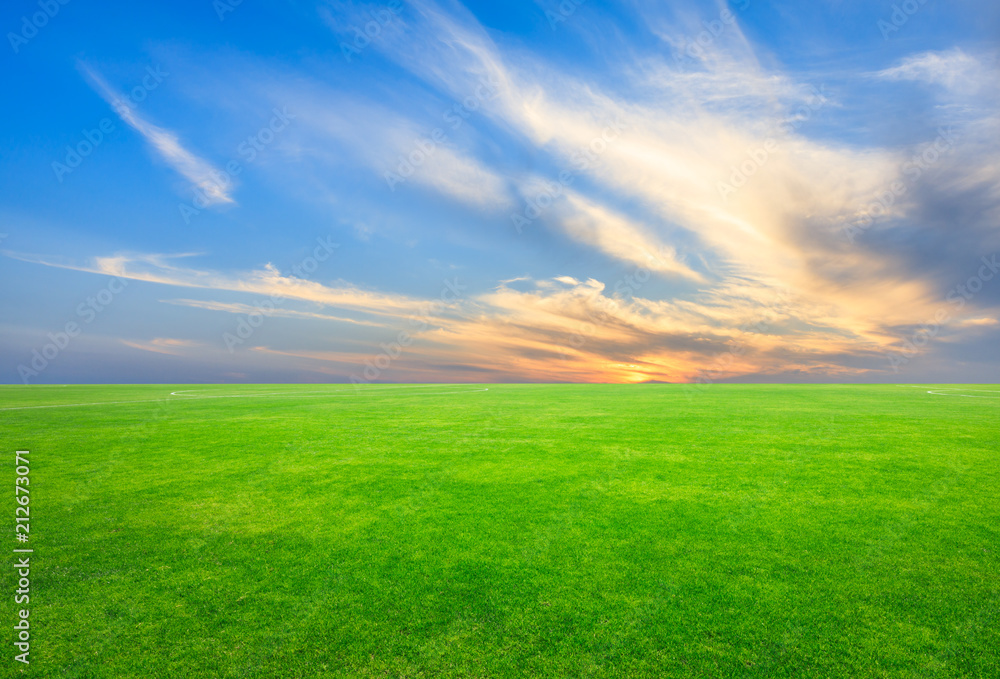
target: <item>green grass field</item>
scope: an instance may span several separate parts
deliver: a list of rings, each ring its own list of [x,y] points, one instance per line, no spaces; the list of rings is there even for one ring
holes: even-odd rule
[[[955,386],[931,395],[928,387],[714,385],[696,392],[677,385],[425,385],[410,387],[330,385],[0,387],[7,556],[14,547],[14,450],[31,450],[31,664],[25,675],[50,677],[1000,677],[1000,386]],[[23,666],[13,661],[14,575],[8,566],[2,579],[5,643],[0,676],[15,676]]]

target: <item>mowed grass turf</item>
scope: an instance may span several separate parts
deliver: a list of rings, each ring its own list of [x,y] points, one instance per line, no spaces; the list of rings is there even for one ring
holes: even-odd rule
[[[156,386],[0,387],[0,407],[130,401],[88,406],[3,410],[6,541],[14,548],[14,449],[31,450],[32,642],[30,676],[54,677],[999,677],[1000,659],[1000,386],[963,386],[929,395],[930,387],[714,385],[697,391],[677,385],[524,385],[318,386]],[[20,670],[13,660],[13,568],[3,568],[4,677]]]

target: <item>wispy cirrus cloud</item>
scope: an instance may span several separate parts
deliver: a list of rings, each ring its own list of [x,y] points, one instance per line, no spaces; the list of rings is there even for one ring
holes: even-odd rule
[[[218,178],[225,176],[218,169],[183,146],[177,134],[150,122],[137,112],[128,100],[110,86],[102,75],[88,65],[80,63],[80,67],[93,87],[112,107],[121,120],[138,132],[147,142],[162,160],[187,180],[204,198],[207,205],[233,203],[229,182],[222,183]]]
[[[877,72],[876,76],[885,79],[923,82],[940,86],[952,91],[963,94],[975,94],[992,85],[995,86],[996,70],[988,67],[982,59],[959,48],[944,51],[929,51],[904,57],[897,65]]]
[[[308,302],[375,315],[403,316],[421,313],[423,301],[406,295],[363,290],[347,284],[337,287],[282,274],[276,267],[269,263],[260,268],[245,272],[227,273],[207,269],[179,266],[174,262],[196,256],[192,254],[163,255],[157,254],[123,253],[95,257],[88,263],[74,263],[8,252],[7,255],[22,260],[55,267],[178,287],[245,293]]]
[[[574,210],[556,215],[566,234],[625,262],[641,262],[650,243],[697,242],[721,263],[717,293],[725,292],[725,277],[735,275],[765,289],[777,284],[798,289],[806,306],[823,307],[834,325],[869,338],[879,336],[880,316],[918,316],[925,311],[932,291],[920,279],[892,286],[893,294],[879,305],[869,299],[861,310],[843,280],[850,278],[861,287],[877,288],[900,277],[883,256],[860,250],[849,251],[840,241],[839,224],[870,196],[899,178],[900,162],[894,152],[877,149],[859,150],[809,138],[800,132],[801,122],[832,102],[804,84],[765,69],[752,55],[737,25],[730,28],[732,39],[713,42],[694,65],[650,57],[615,66],[625,77],[615,96],[529,56],[507,57],[475,20],[463,11],[446,12],[432,2],[416,2],[417,17],[409,35],[381,42],[377,48],[433,85],[457,96],[482,79],[502,83],[498,97],[483,110],[500,124],[516,128],[540,147],[569,163],[576,151],[591,144],[607,121],[626,120],[629,131],[603,151],[601,159],[584,173],[606,193],[641,203],[660,218],[653,224],[613,218],[614,211],[599,201],[577,195],[568,199]],[[675,264],[673,271],[697,281],[702,276]],[[720,192],[719,184],[731,184],[732,192]]]
[[[551,210],[551,220],[572,238],[627,263],[641,262],[649,243],[688,243],[718,264],[716,275],[696,294],[725,296],[734,277],[765,294],[780,287],[796,290],[797,316],[818,321],[836,333],[855,336],[859,342],[883,342],[893,326],[929,317],[945,290],[938,277],[904,249],[887,252],[879,244],[848,243],[843,226],[889,187],[908,180],[907,149],[854,146],[810,133],[810,122],[845,106],[820,88],[763,64],[735,20],[688,61],[610,47],[610,68],[621,76],[613,92],[523,51],[498,44],[467,11],[425,0],[417,0],[409,32],[387,38],[375,47],[429,84],[457,97],[483,79],[500,83],[499,96],[482,109],[498,126],[516,129],[565,167],[577,152],[591,145],[607,121],[623,120],[629,129],[582,173],[598,191],[586,198],[567,193],[566,201],[574,210]],[[995,73],[984,60],[957,51],[914,57],[886,76],[942,83],[963,96]],[[989,107],[983,117],[955,119],[968,144],[936,168],[956,186],[983,187],[982,178],[995,176],[996,163],[987,163],[974,147],[995,147]],[[680,21],[649,5],[643,10],[668,48],[686,44],[704,28],[702,22]],[[902,228],[926,218],[922,195],[915,191],[896,200],[882,228]],[[638,203],[657,217],[616,218],[614,203]],[[981,190],[982,216],[994,209]]]
[[[510,178],[481,158],[465,143],[468,126],[459,133],[443,118],[450,111],[444,108],[430,116],[425,109],[431,104],[423,102],[412,110],[392,108],[358,93],[346,94],[321,81],[248,62],[240,65],[242,70],[254,74],[249,80],[245,73],[234,76],[237,86],[231,81],[219,82],[233,102],[243,102],[252,107],[260,98],[296,110],[296,129],[284,151],[295,162],[308,162],[319,168],[308,180],[335,189],[330,171],[346,168],[363,168],[369,177],[377,179],[377,189],[390,194],[418,189],[431,191],[445,198],[479,210],[509,209],[511,202]]]
[[[182,356],[198,350],[202,350],[206,348],[204,343],[186,339],[170,338],[161,338],[163,337],[149,340],[133,340],[121,339],[121,344],[139,350],[175,356]]]
[[[235,302],[222,302],[218,301],[185,299],[158,300],[162,303],[212,311],[220,311],[233,314],[241,314],[245,315],[265,313],[269,316],[288,318],[318,320],[373,327],[386,327],[385,323],[364,320],[309,311],[304,311],[295,309],[275,308],[273,304],[265,308],[258,305]]]

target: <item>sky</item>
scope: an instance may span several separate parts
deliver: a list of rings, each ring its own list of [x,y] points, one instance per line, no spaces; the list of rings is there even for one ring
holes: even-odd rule
[[[0,83],[7,102],[0,115],[0,382],[9,384],[251,382],[833,382],[978,383],[1000,381],[1000,6],[991,0],[650,2],[390,0],[383,2],[216,0],[147,3],[17,0],[0,9]]]

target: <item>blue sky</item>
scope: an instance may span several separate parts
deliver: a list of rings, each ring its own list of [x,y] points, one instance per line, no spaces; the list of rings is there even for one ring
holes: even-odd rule
[[[1000,8],[992,2],[581,2],[271,2],[91,3],[36,0],[4,6],[0,75],[7,98],[0,140],[0,381],[7,383],[261,381],[642,381],[992,382],[1000,378],[1000,280],[993,280],[1000,241],[1000,116],[997,84]]]

